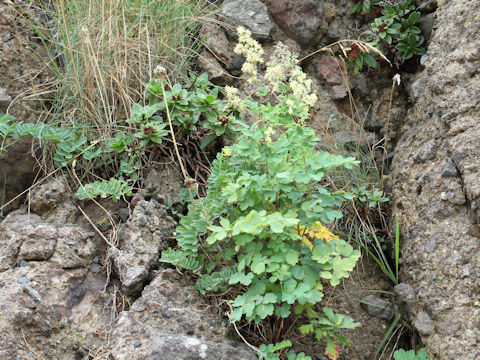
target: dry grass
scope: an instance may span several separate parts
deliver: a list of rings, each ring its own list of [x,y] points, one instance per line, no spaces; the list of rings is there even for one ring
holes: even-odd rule
[[[25,9],[17,8],[18,12],[24,16],[48,51],[48,58],[44,60],[53,77],[42,89],[37,89],[37,93],[52,102],[44,116],[48,123],[56,122],[66,127],[73,127],[93,138],[112,137],[129,115],[132,104],[141,101],[144,83],[150,79],[157,64],[162,64],[176,81],[185,76],[198,44],[196,33],[200,24],[209,17],[203,1],[186,0],[72,0],[67,3],[61,0],[51,0],[38,2],[45,19],[28,16]]]

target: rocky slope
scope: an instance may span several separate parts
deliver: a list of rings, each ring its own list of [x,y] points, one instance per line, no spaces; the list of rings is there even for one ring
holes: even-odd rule
[[[103,239],[84,218],[62,178],[50,180],[32,191],[28,205],[9,214],[0,224],[0,359],[226,359],[255,359],[253,353],[241,343],[231,340],[232,330],[219,310],[197,294],[188,278],[157,264],[159,253],[173,244],[175,221],[166,212],[166,203],[178,203],[177,193],[183,181],[178,170],[161,168],[151,172],[144,189],[129,207],[107,207],[114,220],[122,222],[118,233]],[[480,0],[418,0],[417,4],[424,14],[424,30],[434,30],[419,71],[414,74],[402,74],[410,103],[402,89],[396,89],[391,110],[389,136],[395,154],[388,184],[392,200],[392,220],[398,220],[402,231],[402,284],[395,288],[401,309],[408,315],[433,358],[443,360],[458,359],[473,360],[480,357],[480,227],[479,145],[480,141]],[[222,13],[230,19],[226,30],[208,28],[207,49],[199,56],[199,64],[218,84],[235,83],[243,59],[232,52],[235,37],[231,29],[239,24],[249,27],[263,43],[267,54],[277,40],[285,41],[294,52],[301,56],[341,38],[355,38],[366,24],[348,13],[354,2],[347,0],[280,0],[276,1],[242,0],[224,0]],[[381,73],[365,72],[352,79],[350,85],[362,118],[351,122],[348,91],[336,64],[328,55],[320,54],[302,63],[314,79],[319,98],[313,123],[320,133],[326,129],[333,135],[336,147],[373,144],[383,136],[389,104],[393,70],[383,69]],[[20,102],[10,101],[31,87],[29,81],[37,65],[26,60],[29,50],[22,41],[12,36],[21,22],[6,2],[0,2],[0,112],[7,109],[24,121],[33,120]],[[370,296],[367,302],[387,307],[381,311],[368,305],[364,311],[350,293],[355,289],[355,297],[363,296],[359,284],[366,279],[354,277],[354,281],[343,289],[332,289],[332,306],[362,322],[362,328],[345,335],[353,340],[351,348],[343,352],[345,359],[371,359],[396,309],[392,302]],[[25,153],[31,145],[27,143],[0,161],[0,183],[7,177],[7,196],[17,193],[31,183],[33,162]],[[94,205],[83,208],[99,229],[108,230],[108,217]],[[389,285],[378,279],[378,271],[368,268],[367,288],[387,290]]]

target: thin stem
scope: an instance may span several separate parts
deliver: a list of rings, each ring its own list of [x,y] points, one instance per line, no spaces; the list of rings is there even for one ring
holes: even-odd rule
[[[269,173],[268,164],[268,155],[267,146],[267,142],[265,139],[264,143],[265,153],[265,170],[267,178],[268,178]]]

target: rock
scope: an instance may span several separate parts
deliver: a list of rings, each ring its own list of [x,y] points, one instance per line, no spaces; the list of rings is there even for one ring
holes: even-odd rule
[[[392,303],[386,300],[380,298],[373,295],[368,295],[362,299],[361,304],[367,311],[369,315],[388,320],[393,318],[394,314],[394,311]]]
[[[235,24],[235,28],[240,25],[252,30],[252,36],[256,39],[267,39],[270,35],[273,25],[268,15],[267,7],[260,0],[224,0],[222,7],[222,13]]]
[[[434,252],[437,246],[437,241],[435,237],[431,237],[426,240],[424,248],[426,252],[430,253]]]
[[[130,293],[139,293],[142,289],[144,280],[146,280],[148,275],[148,270],[144,267],[128,267],[126,273],[123,283],[124,287],[128,289]]]
[[[108,309],[108,296],[103,290],[107,279],[99,275],[89,276],[84,269],[63,270],[46,261],[45,262],[33,263],[29,266],[12,268],[0,273],[0,282],[10,284],[0,288],[0,314],[0,359],[33,359],[29,350],[25,346],[25,341],[35,347],[37,354],[37,359],[42,353],[42,358],[61,359],[74,359],[89,354],[87,349],[84,353],[76,342],[80,339],[90,349],[97,347],[104,346],[103,342],[93,334],[100,329],[106,329],[110,320],[108,314],[104,311]],[[22,329],[17,331],[11,329]]]
[[[400,302],[410,304],[408,305],[412,306],[415,304],[416,299],[416,295],[415,290],[409,285],[404,283],[400,283],[394,287],[394,291],[397,297]]]
[[[434,324],[427,313],[423,312],[419,312],[416,316],[416,318],[413,325],[414,325],[415,329],[418,331],[423,335],[429,335],[433,334],[434,330]]]
[[[458,332],[461,328],[462,326],[462,322],[458,319],[447,319],[440,324],[438,330],[439,334],[443,336],[449,336],[453,335]]]
[[[232,68],[232,70],[239,72],[240,75],[241,73],[241,69],[246,60],[247,59],[243,56],[238,54],[234,54]]]
[[[368,147],[376,142],[376,135],[371,132],[361,131],[357,133],[350,131],[342,131],[332,134],[336,145],[340,148],[354,149],[358,147]]]
[[[50,178],[44,183],[40,185],[35,187],[31,190],[30,199],[30,206],[33,211],[39,215],[42,216],[54,207],[58,205],[62,202],[68,197],[71,192],[66,185],[66,178],[62,176],[58,178]]]
[[[340,69],[339,69],[337,64],[332,56],[326,55],[322,55],[320,58],[316,59],[314,63],[317,77],[324,80],[329,84],[342,84],[344,80],[343,80]]]
[[[414,78],[423,78],[423,84],[418,86],[421,96],[412,97],[412,105],[395,149],[396,154],[391,167],[388,186],[392,189],[391,200],[403,206],[392,206],[392,215],[399,223],[402,230],[402,256],[405,260],[401,270],[401,277],[404,282],[414,284],[418,295],[414,311],[424,311],[430,314],[433,328],[440,332],[420,337],[433,358],[441,360],[475,358],[471,355],[477,353],[480,334],[478,300],[480,257],[480,247],[478,227],[472,227],[472,212],[470,205],[480,199],[480,164],[480,125],[478,121],[480,113],[480,103],[474,94],[480,93],[480,82],[477,75],[471,75],[479,65],[480,45],[480,1],[449,0],[439,2],[435,14],[434,33],[428,45],[428,59]],[[449,319],[456,319],[463,324],[453,335],[441,336],[440,331],[443,322]],[[418,194],[415,179],[426,171],[429,179]]]
[[[331,56],[326,55],[322,55],[319,59],[314,62],[317,77],[325,82],[326,85],[330,92],[330,95],[333,100],[339,100],[345,98],[348,94],[348,88],[344,80],[336,62]]]
[[[422,145],[417,151],[413,153],[413,157],[414,161],[418,163],[423,162],[434,159],[436,155],[437,145],[435,141],[436,140],[429,140],[429,141]]]
[[[394,291],[396,295],[397,299],[397,303],[399,307],[400,312],[410,317],[413,313],[413,310],[416,303],[416,294],[413,288],[409,285],[404,283],[400,283],[394,287]]]
[[[215,84],[223,86],[231,83],[233,78],[227,72],[222,66],[216,58],[209,51],[205,50],[199,54],[198,59],[198,65],[201,72],[208,74],[209,80]]]
[[[223,29],[210,23],[207,23],[203,25],[201,32],[201,39],[206,48],[214,55],[216,59],[220,62],[228,69],[232,68],[234,62],[233,58],[235,54],[233,50],[233,47],[229,41]]]
[[[51,78],[51,74],[45,67],[46,54],[44,48],[38,44],[32,44],[32,39],[36,36],[34,31],[19,17],[17,8],[8,2],[0,1],[0,113],[8,109],[8,113],[16,117],[16,120],[32,123],[37,121],[43,105],[41,101],[35,101],[32,96],[35,86],[37,95],[46,88],[41,89],[42,84],[46,85]],[[31,185],[37,175],[38,169],[36,161],[31,155],[32,146],[31,139],[26,138],[13,144],[0,154],[0,189],[2,189],[2,204],[11,200]],[[24,199],[19,198],[3,209],[3,215],[18,207]],[[21,11],[25,10],[24,17],[30,16],[40,19],[41,14],[35,15],[31,7],[27,10],[25,6]],[[15,1],[15,5],[24,6]],[[6,187],[3,186],[6,178]]]
[[[323,10],[322,1],[314,0],[275,0],[270,3],[268,9],[277,25],[284,31],[286,35],[294,39],[303,45],[308,45],[315,42],[320,28],[322,24]]]
[[[17,211],[9,214],[0,224],[0,271],[4,271],[13,267],[14,267],[17,262],[17,257],[21,247],[24,242],[29,239],[33,240],[45,237],[45,242],[56,234],[56,230],[45,225],[39,216],[34,214],[27,215],[20,211]],[[25,249],[24,253],[28,253],[29,251]],[[37,230],[40,232],[37,234]]]
[[[422,32],[422,36],[424,36],[425,41],[425,45],[423,46],[427,46],[430,41],[434,25],[434,20],[435,16],[434,12],[429,14],[423,15],[420,22],[419,27]]]
[[[50,260],[54,264],[63,269],[70,269],[88,266],[96,255],[97,248],[99,244],[99,240],[94,238],[94,233],[83,228],[72,224],[68,224],[57,229],[57,238],[55,251]]]
[[[417,0],[413,2],[417,5],[418,5],[418,10],[425,13],[429,13],[434,11],[437,7],[437,0]]]
[[[330,95],[333,100],[340,100],[346,98],[348,94],[348,89],[345,85],[341,84],[343,85],[333,85],[330,90]]]
[[[413,82],[410,88],[410,92],[411,96],[414,100],[416,100],[424,95],[425,91],[426,79],[422,76],[417,79],[417,80]]]
[[[12,100],[11,96],[8,95],[5,88],[0,87],[0,112],[6,112],[7,108],[10,104]]]
[[[55,228],[46,224],[40,224],[34,229],[34,233],[25,238],[20,248],[17,258],[17,264],[25,260],[30,261],[34,260],[39,261],[44,261],[49,259],[53,255],[57,240],[56,238],[57,232]]]
[[[171,269],[165,269],[159,271],[153,280],[144,290],[141,297],[134,302],[129,310],[121,313],[114,327],[112,350],[111,352],[113,359],[163,359],[167,360],[200,359],[256,359],[255,355],[248,350],[242,343],[226,341],[225,336],[228,331],[228,326],[226,321],[218,316],[218,312],[213,308],[207,305],[194,288],[190,280]]]
[[[230,342],[226,342],[220,343],[202,340],[195,337],[178,335],[176,336],[167,336],[156,338],[150,353],[146,359],[184,360],[185,359],[199,360],[203,359],[234,360],[258,359],[255,355],[249,352],[245,349],[239,349],[237,344]],[[114,359],[123,359],[123,357],[114,357]]]
[[[178,204],[181,200],[179,196],[179,191],[183,188],[184,180],[180,169],[176,166],[168,164],[170,165],[163,165],[159,167],[150,169],[145,177],[143,189],[138,193],[143,195],[143,197],[151,197],[165,205],[170,202],[173,205]],[[167,159],[165,159],[165,163],[167,163]]]
[[[147,279],[148,273],[157,260],[161,251],[169,247],[169,240],[173,229],[177,224],[167,213],[164,205],[152,199],[151,201],[140,200],[137,204],[129,220],[120,227],[118,234],[119,244],[118,248],[110,248],[108,256],[114,260],[114,265],[123,285],[124,290],[130,294],[136,294],[141,290],[144,283]]]
[[[444,177],[455,177],[459,176],[458,171],[452,159],[448,159],[446,162],[444,167],[443,168],[441,176]]]

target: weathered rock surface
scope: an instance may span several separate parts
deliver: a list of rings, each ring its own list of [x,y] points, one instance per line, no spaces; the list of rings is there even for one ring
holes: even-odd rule
[[[187,278],[170,269],[158,271],[153,281],[144,290],[141,297],[133,303],[129,311],[122,312],[117,321],[113,335],[114,340],[111,353],[114,360],[133,359],[163,359],[167,360],[200,359],[257,359],[242,343],[225,340],[229,329],[227,323],[218,316],[218,309],[204,302]]]
[[[12,268],[0,273],[0,359],[7,359],[77,359],[88,353],[87,347],[100,346],[101,342],[96,335],[97,330],[102,332],[107,328],[109,317],[104,311],[104,306],[108,301],[108,296],[102,291],[106,282],[105,278],[98,274],[89,274],[87,270],[83,268],[63,270],[47,262],[32,262],[24,266]]]
[[[273,26],[268,14],[267,7],[259,0],[224,0],[222,7],[222,13],[233,22],[235,27],[239,25],[246,27],[252,31],[252,36],[257,39],[265,39],[269,37],[272,30]]]
[[[256,359],[255,355],[242,344],[229,340],[229,328],[226,318],[221,316],[218,309],[205,302],[187,278],[170,269],[157,271],[159,252],[168,247],[175,221],[168,216],[164,207],[155,198],[165,202],[170,197],[167,190],[163,197],[152,187],[149,202],[139,196],[129,205],[134,208],[131,217],[119,230],[118,246],[107,249],[107,245],[83,218],[79,211],[65,205],[72,200],[62,194],[64,183],[54,179],[50,179],[32,192],[31,204],[40,214],[20,209],[9,213],[0,224],[0,359],[58,359],[75,360],[87,358],[110,359]],[[182,184],[173,171],[161,176],[163,183],[175,188]],[[75,219],[74,223],[59,223],[54,219]],[[108,272],[110,260],[114,261],[115,274]],[[95,220],[88,204],[84,209]],[[154,280],[143,290],[144,283],[150,279]],[[65,209],[70,209],[69,217],[64,217]],[[137,299],[128,296],[133,293],[141,296]],[[131,304],[131,309],[116,315]],[[103,208],[111,208],[105,203]]]
[[[480,37],[480,0],[452,1],[438,1],[433,34],[424,63],[425,68],[417,80],[417,89],[413,91],[415,104],[408,114],[408,120],[402,130],[403,134],[398,143],[392,169],[391,177],[393,216],[399,221],[402,231],[403,281],[416,289],[416,301],[413,307],[415,325],[423,334],[422,339],[434,359],[475,359],[479,357],[480,319],[480,237],[476,212],[480,201],[480,121],[480,71]]]
[[[225,68],[229,69],[233,67],[234,57],[234,47],[232,43],[230,43],[224,30],[220,27],[213,24],[204,24],[200,33],[202,42],[208,50],[215,56],[218,61],[222,63]]]
[[[318,39],[315,39],[322,24],[323,12],[323,2],[318,0],[277,0],[270,1],[268,9],[277,25],[283,30],[286,35],[294,39],[303,45],[308,45]]]
[[[118,248],[111,248],[108,255],[113,259],[116,271],[123,285],[125,291],[130,294],[137,294],[143,287],[144,283],[147,279],[148,275],[150,269],[157,260],[161,251],[169,247],[169,239],[172,239],[172,231],[176,223],[167,213],[164,205],[153,199],[149,201],[140,200],[136,205],[132,215],[128,221],[119,230],[118,234],[119,244]]]
[[[222,65],[212,53],[206,50],[204,50],[199,54],[198,59],[198,65],[201,72],[208,74],[209,80],[218,85],[223,86],[231,83],[233,79],[231,75],[222,67]]]
[[[6,93],[6,89],[0,87],[0,112],[5,112],[10,104],[12,100],[11,96]]]
[[[324,80],[325,84],[330,90],[330,92],[332,99],[337,100],[345,98],[348,94],[348,88],[347,84],[348,80],[343,78],[340,70],[339,65],[332,56],[328,55],[322,55],[314,61],[314,63],[318,78]]]

